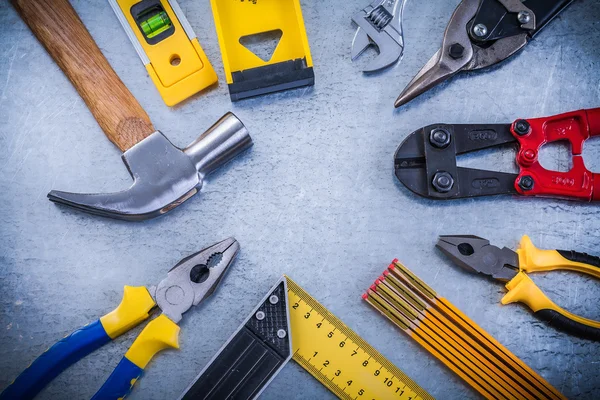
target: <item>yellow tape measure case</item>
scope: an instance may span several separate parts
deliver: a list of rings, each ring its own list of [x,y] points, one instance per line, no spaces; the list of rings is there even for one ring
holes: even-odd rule
[[[313,65],[299,0],[211,0],[211,3],[227,81],[232,102],[233,101],[299,87],[314,85],[314,76]],[[243,45],[244,40],[270,33],[279,33],[279,41],[268,59],[262,58]]]

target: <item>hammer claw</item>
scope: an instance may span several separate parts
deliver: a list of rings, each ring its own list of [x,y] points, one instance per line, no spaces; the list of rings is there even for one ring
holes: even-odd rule
[[[233,158],[253,144],[246,128],[236,116],[229,112],[189,146],[184,149],[177,148],[158,130],[125,152],[122,157],[134,181],[129,189],[119,192],[103,194],[84,194],[56,191],[52,191],[47,195],[51,201],[69,206],[93,214],[122,220],[139,221],[156,217],[171,211],[197,193],[202,185],[204,176]]]

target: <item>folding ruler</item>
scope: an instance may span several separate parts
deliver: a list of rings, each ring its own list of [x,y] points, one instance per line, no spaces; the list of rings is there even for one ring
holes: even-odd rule
[[[214,70],[200,45],[194,32],[178,4],[175,0],[108,0],[164,101],[168,106],[172,106],[182,101],[217,82],[217,76]]]
[[[314,85],[314,76],[313,65],[299,0],[211,0],[211,3],[227,81],[232,101],[274,92],[305,86]],[[280,39],[269,60],[262,59],[242,44],[246,40],[268,33],[278,34]]]
[[[256,398],[291,358],[325,386],[340,399],[365,399],[434,400],[431,396],[320,304],[289,278],[284,275],[270,291],[222,348],[218,352],[180,398],[185,400],[198,399],[212,400],[233,398],[239,400]]]

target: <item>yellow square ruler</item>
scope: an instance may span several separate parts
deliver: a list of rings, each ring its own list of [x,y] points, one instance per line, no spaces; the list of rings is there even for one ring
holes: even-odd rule
[[[212,8],[227,81],[232,101],[299,87],[314,85],[314,76],[313,65],[299,0],[211,0]],[[255,38],[260,39],[261,35],[276,35],[279,39],[273,52],[263,59],[243,44],[246,40],[251,41]]]
[[[173,106],[217,82],[217,76],[213,68],[200,45],[194,32],[178,4],[175,0],[108,0],[164,101],[169,106]]]
[[[185,400],[198,399],[212,400],[234,398],[238,400],[257,398],[266,387],[290,359],[294,360],[340,399],[362,399],[433,400],[432,397],[289,278],[285,275],[269,292],[208,364],[180,398]]]

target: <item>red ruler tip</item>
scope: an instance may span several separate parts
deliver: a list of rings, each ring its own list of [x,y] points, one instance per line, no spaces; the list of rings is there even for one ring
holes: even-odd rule
[[[365,300],[369,299],[368,298],[368,293],[364,293],[363,295],[362,293],[362,298]]]
[[[383,275],[385,278],[388,274],[389,275],[390,272],[387,270],[386,269],[383,273]]]
[[[383,275],[382,275],[377,279],[381,282],[383,282],[385,280],[385,276]]]
[[[376,285],[374,284],[375,285],[371,285],[370,289],[375,292],[376,290]]]

